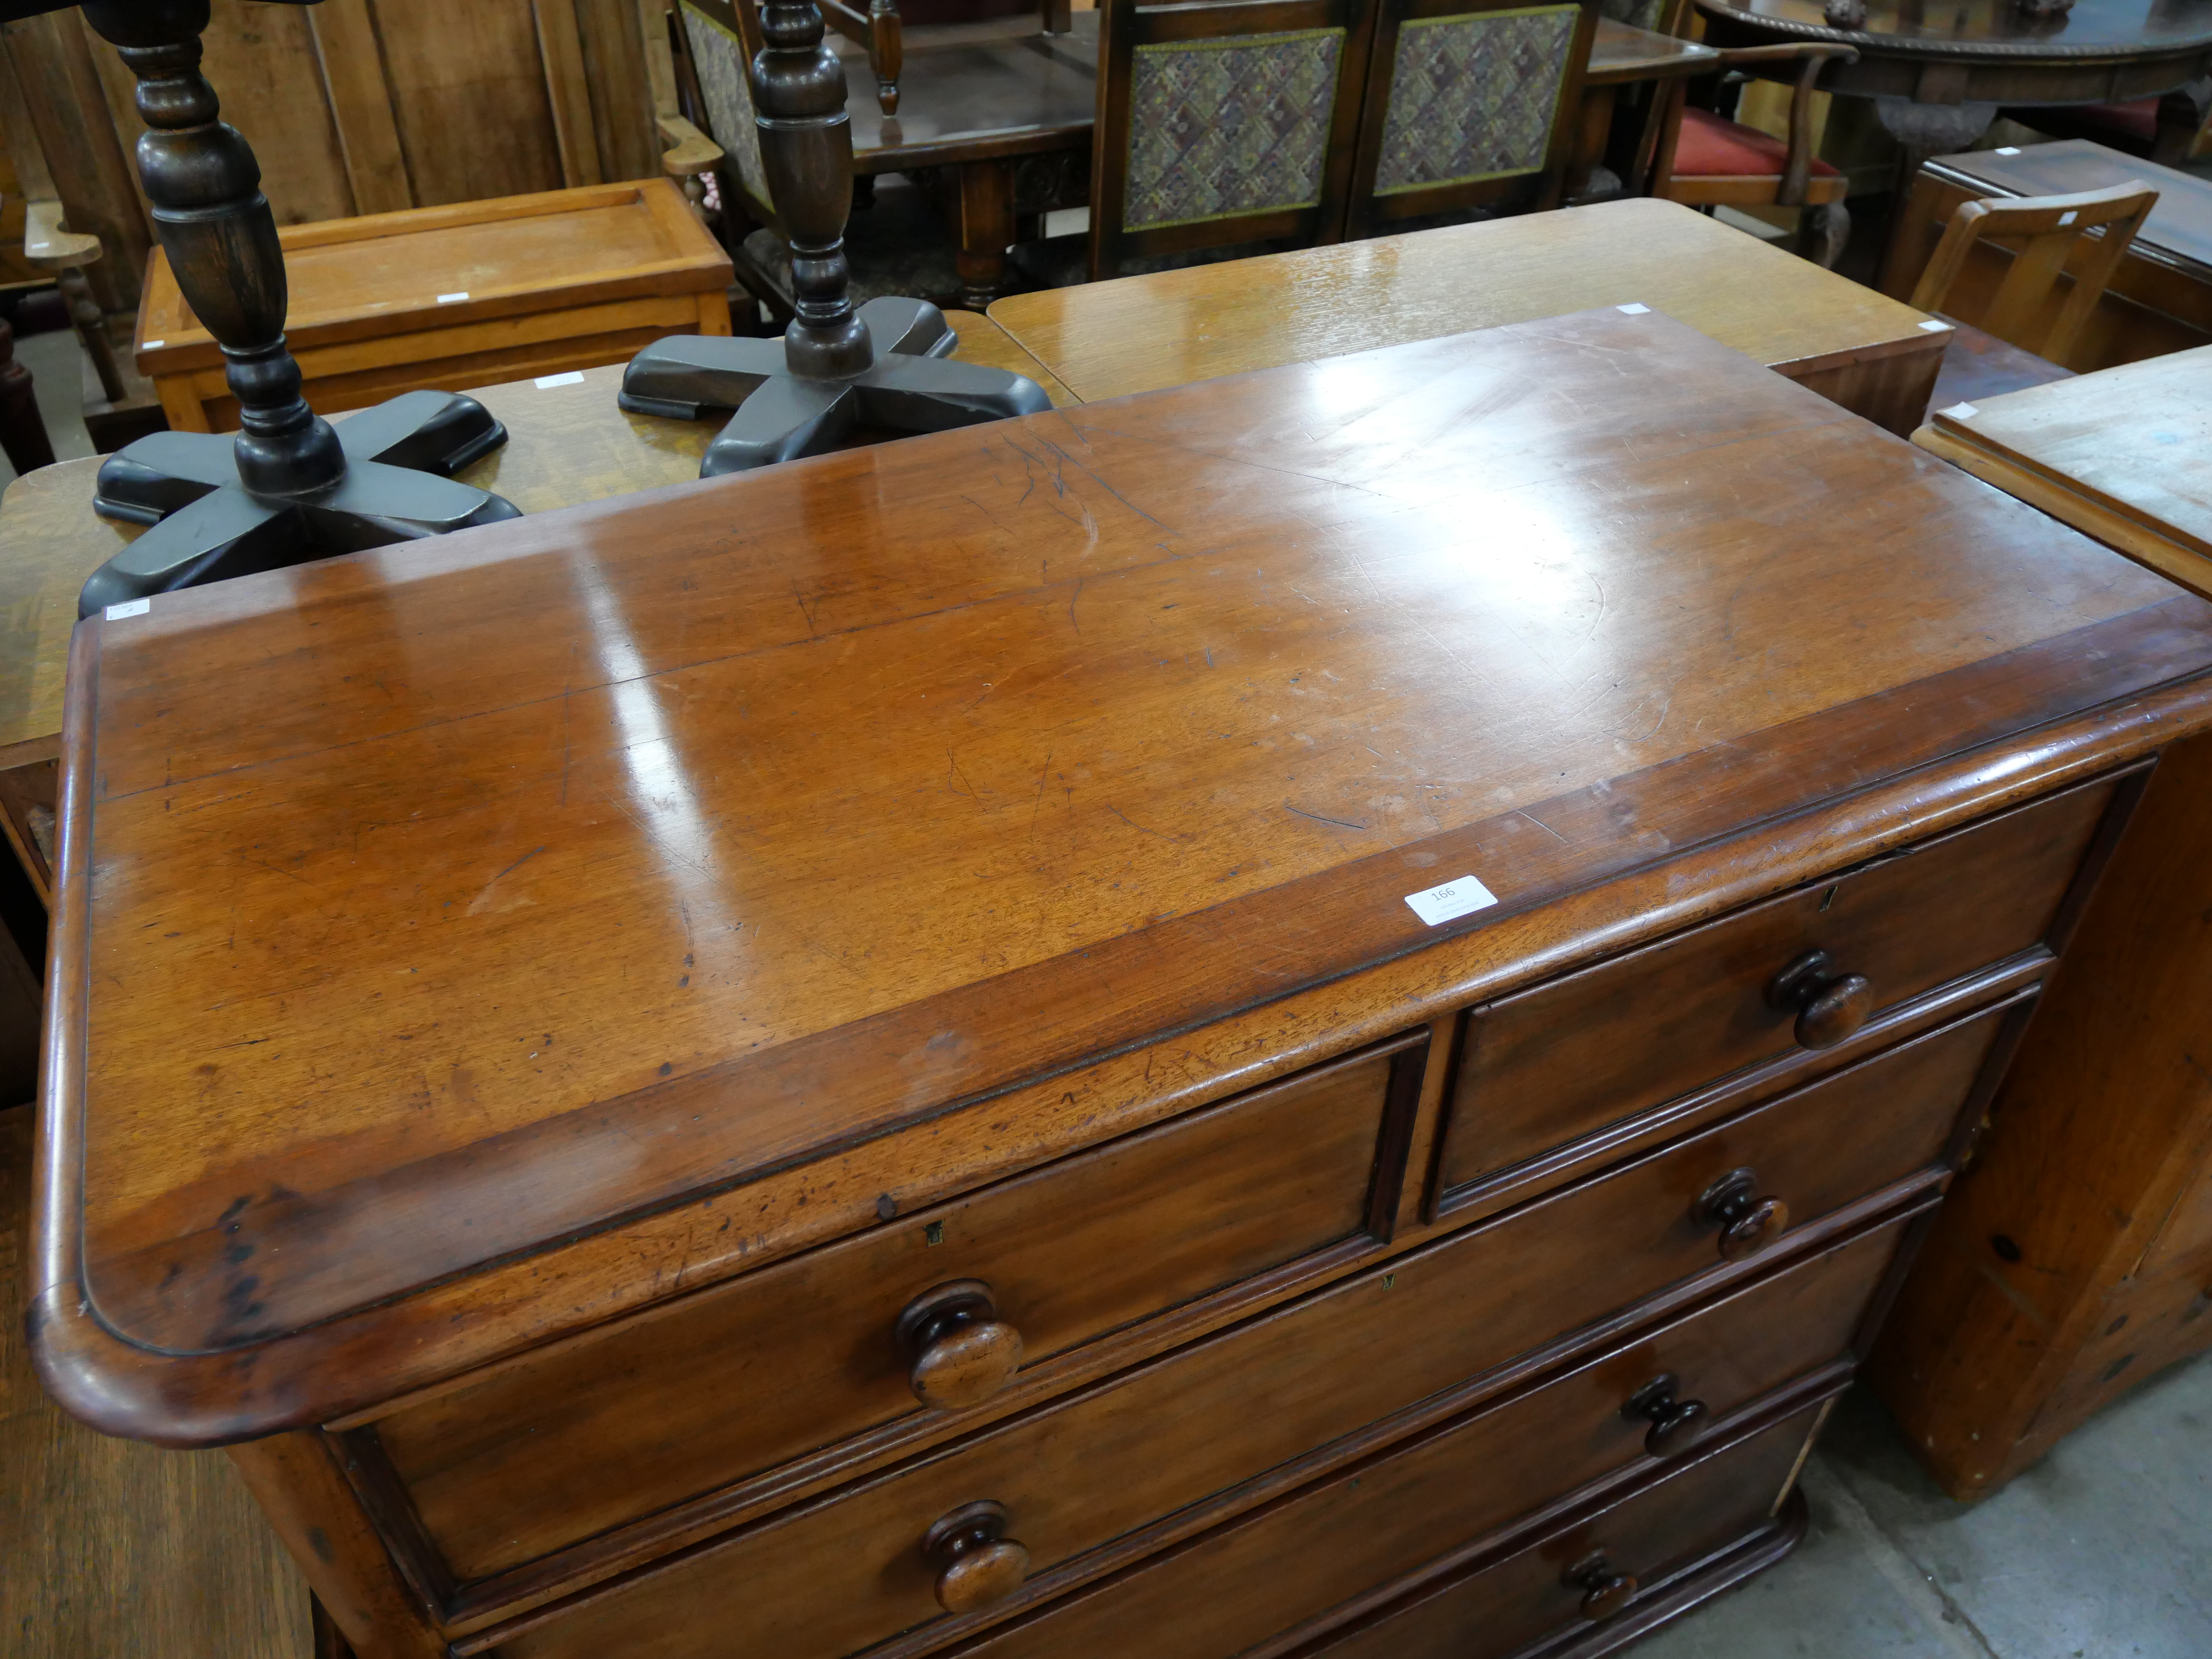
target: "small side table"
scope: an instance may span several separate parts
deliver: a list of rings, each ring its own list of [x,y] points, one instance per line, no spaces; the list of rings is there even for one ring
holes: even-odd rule
[[[1585,74],[1574,157],[1570,166],[1564,193],[1571,204],[1589,194],[1590,178],[1607,151],[1620,89],[1641,82],[1661,82],[1707,73],[1720,54],[1717,51],[1694,41],[1639,28],[1607,18],[1601,18],[1596,25]],[[1647,102],[1632,173],[1622,180],[1623,194],[1638,196],[1648,193],[1649,177],[1656,150],[1663,100],[1655,97]]]
[[[664,179],[567,190],[296,226],[281,230],[290,290],[287,337],[305,375],[307,400],[323,416],[363,407],[411,388],[461,391],[489,383],[623,362],[649,342],[676,333],[728,334],[731,261],[671,180]],[[226,388],[220,349],[183,302],[164,253],[155,252],[135,342],[137,366],[155,384],[172,429],[203,432],[235,430],[238,406]]]

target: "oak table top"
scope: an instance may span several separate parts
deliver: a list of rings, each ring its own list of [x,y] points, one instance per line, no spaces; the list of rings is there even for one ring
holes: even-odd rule
[[[1009,297],[991,306],[989,315],[1085,402],[1602,305],[1643,302],[1772,368],[1795,369],[1928,349],[1925,314],[1674,203],[1640,198],[1340,244]]]
[[[2130,363],[1936,412],[1913,441],[2010,494],[2143,562],[2201,593],[2212,593],[2212,346]]]
[[[99,519],[90,506],[97,457],[41,468],[11,483],[0,500],[0,769],[52,758],[58,752],[64,672],[78,592],[91,572],[139,532]],[[504,495],[526,513],[540,513],[612,495],[693,480],[715,425],[625,414],[614,402],[623,371],[619,365],[585,370],[545,386],[524,380],[473,392],[509,429],[509,443],[461,472],[461,481]],[[946,313],[960,339],[959,357],[1036,378],[1057,404],[1073,401],[1064,387],[978,313]]]
[[[1606,308],[827,456],[155,598],[148,614],[82,626],[72,646],[37,1333],[43,1374],[75,1412],[116,1430],[182,1443],[318,1421],[1241,1090],[1357,1043],[1794,884],[1835,858],[1930,834],[2119,762],[2212,720],[2212,607],[1659,313]],[[1474,872],[1498,902],[1431,927],[1406,896]]]

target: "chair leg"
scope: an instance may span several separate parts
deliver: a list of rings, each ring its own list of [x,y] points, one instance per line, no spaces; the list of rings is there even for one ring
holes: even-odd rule
[[[1843,202],[1833,202],[1802,208],[1797,235],[1797,252],[1826,270],[1832,270],[1844,250],[1850,234],[1850,215]]]

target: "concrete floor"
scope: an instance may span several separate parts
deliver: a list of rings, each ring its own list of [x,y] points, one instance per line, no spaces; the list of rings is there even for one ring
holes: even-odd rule
[[[1844,1398],[1802,1477],[1813,1517],[1806,1541],[1780,1565],[1632,1650],[1636,1659],[2209,1659],[2212,1647],[2212,1354],[2160,1376],[2092,1421],[2008,1487],[1972,1507],[1954,1503],[1919,1469],[1885,1411],[1862,1389]]]

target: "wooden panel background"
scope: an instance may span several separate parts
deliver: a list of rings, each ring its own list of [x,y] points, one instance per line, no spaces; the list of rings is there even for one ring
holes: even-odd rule
[[[280,223],[297,223],[659,174],[659,146],[653,130],[639,0],[334,0],[307,5],[216,0],[204,40],[204,65],[228,119],[252,142],[263,171],[263,186]],[[87,272],[110,312],[136,308],[154,235],[131,155],[141,131],[128,70],[72,9],[4,26],[0,39],[29,91],[33,115],[72,228],[101,236],[105,258]]]

